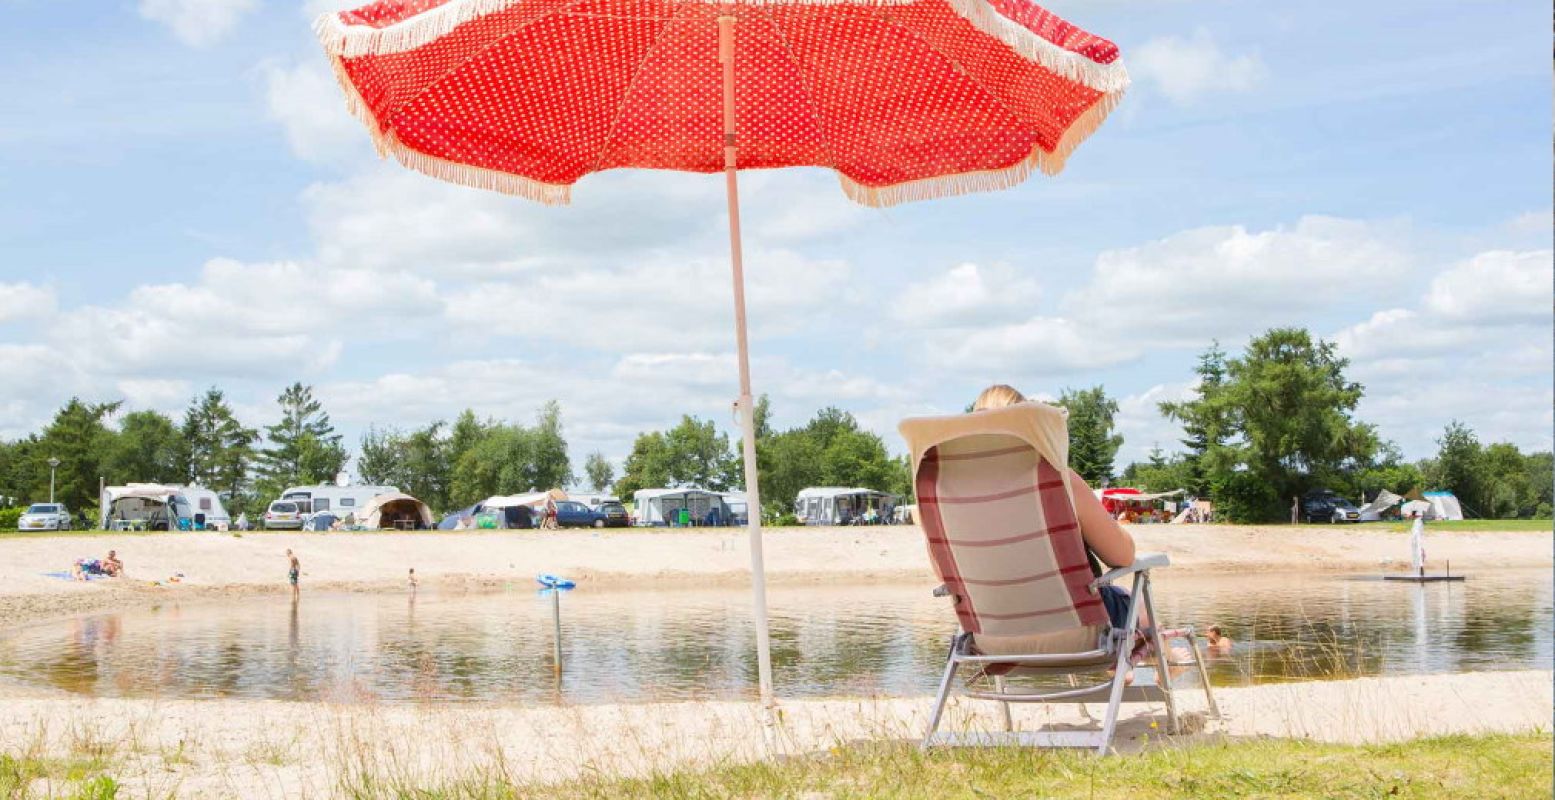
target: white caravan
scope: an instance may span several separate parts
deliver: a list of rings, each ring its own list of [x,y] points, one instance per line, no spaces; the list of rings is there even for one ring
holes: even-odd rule
[[[365,506],[374,497],[385,494],[398,494],[400,490],[394,486],[380,486],[322,484],[313,486],[294,486],[285,490],[279,500],[297,504],[297,512],[304,518],[316,513],[328,512],[341,519]]]
[[[176,530],[185,529],[226,531],[230,526],[231,520],[218,495],[212,490],[198,486],[189,486],[133,483],[123,486],[108,486],[103,488],[99,504],[99,527],[106,529],[131,529]]]

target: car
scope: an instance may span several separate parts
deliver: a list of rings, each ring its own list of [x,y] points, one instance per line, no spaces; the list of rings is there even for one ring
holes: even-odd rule
[[[556,513],[556,524],[558,528],[569,527],[604,527],[604,516],[580,502],[574,501],[556,501],[555,505]]]
[[[36,503],[29,506],[27,510],[18,518],[18,529],[24,531],[41,530],[64,531],[71,530],[71,520],[70,513],[63,503]]]
[[[1358,523],[1360,519],[1360,510],[1351,502],[1328,489],[1310,491],[1301,500],[1301,514],[1308,523],[1324,522],[1333,523]]]
[[[278,500],[271,503],[262,518],[261,524],[264,529],[271,530],[301,530],[305,521],[300,505],[297,501]]]
[[[623,504],[616,501],[605,501],[591,508],[597,516],[593,526],[597,528],[610,527],[626,527],[629,523],[629,517]]]

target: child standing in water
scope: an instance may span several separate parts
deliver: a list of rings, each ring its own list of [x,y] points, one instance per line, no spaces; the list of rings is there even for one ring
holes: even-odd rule
[[[293,591],[294,596],[300,592],[299,580],[300,578],[300,559],[295,555],[291,549],[286,549],[286,555],[289,561],[288,579]]]
[[[418,587],[418,581],[413,567],[409,569],[407,585],[408,584],[409,591],[414,594]]]

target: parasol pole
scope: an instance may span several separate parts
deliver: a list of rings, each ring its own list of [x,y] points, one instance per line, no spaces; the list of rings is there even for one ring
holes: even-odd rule
[[[722,67],[722,92],[724,135],[724,165],[728,211],[740,388],[738,407],[742,427],[745,485],[750,553],[760,699],[764,708],[773,706],[773,696],[761,523],[761,511],[756,450],[754,408],[750,377],[738,198],[734,58],[734,16],[720,16],[718,20],[719,32],[719,57]]]

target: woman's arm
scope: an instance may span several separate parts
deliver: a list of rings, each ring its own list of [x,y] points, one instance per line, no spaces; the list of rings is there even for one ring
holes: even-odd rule
[[[1105,509],[1086,482],[1070,468],[1067,473],[1082,535],[1086,543],[1108,567],[1115,568],[1131,565],[1135,556],[1135,544],[1132,538]]]

